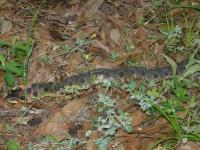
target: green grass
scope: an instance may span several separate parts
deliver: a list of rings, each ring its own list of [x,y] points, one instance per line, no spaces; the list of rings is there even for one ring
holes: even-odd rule
[[[129,113],[121,111],[117,106],[117,101],[109,96],[108,95],[108,89],[115,88],[126,91],[129,95],[131,100],[135,103],[136,102],[142,111],[146,112],[151,117],[163,117],[168,123],[172,132],[159,139],[152,147],[153,148],[160,144],[167,148],[166,144],[171,146],[168,148],[173,148],[176,143],[191,141],[200,142],[200,118],[197,114],[199,113],[199,105],[195,93],[191,93],[191,90],[200,88],[200,81],[194,76],[200,72],[200,62],[198,59],[194,59],[195,54],[198,53],[200,46],[200,38],[199,36],[200,24],[195,17],[192,21],[187,15],[187,13],[183,13],[182,19],[185,26],[178,24],[171,14],[172,10],[175,8],[185,8],[186,12],[190,9],[200,10],[200,5],[188,3],[187,5],[180,5],[181,1],[179,0],[172,1],[166,0],[152,0],[152,7],[150,11],[156,9],[164,4],[164,6],[168,12],[164,17],[157,18],[154,16],[147,22],[145,17],[141,17],[139,25],[143,27],[154,18],[156,23],[160,23],[159,31],[166,44],[166,53],[175,53],[179,52],[184,53],[193,53],[191,56],[185,71],[180,75],[176,75],[177,65],[172,59],[165,55],[163,56],[171,66],[173,71],[173,78],[161,81],[145,81],[137,82],[133,80],[128,83],[119,82],[111,79],[104,79],[96,83],[107,90],[104,94],[98,94],[98,98],[95,101],[96,111],[99,115],[93,118],[93,128],[85,132],[85,137],[81,139],[71,137],[67,137],[62,141],[57,141],[53,136],[48,136],[42,139],[40,144],[51,143],[55,149],[66,147],[71,149],[78,145],[87,143],[89,141],[84,141],[84,138],[89,138],[93,132],[98,132],[100,137],[91,142],[93,142],[98,145],[99,149],[104,150],[112,142],[113,138],[117,136],[117,131],[122,128],[126,133],[134,133],[134,129],[132,127],[132,119]],[[3,53],[0,53],[0,69],[5,72],[4,78],[8,86],[12,87],[17,77],[21,77],[26,85],[28,82],[28,72],[29,60],[31,56],[33,48],[33,40],[32,38],[37,20],[38,15],[42,5],[34,11],[32,21],[27,28],[27,33],[26,40],[24,43],[18,39],[14,39],[10,42],[0,40],[0,48],[7,48],[7,54]],[[57,56],[78,50],[82,50],[84,53],[84,46],[88,44],[87,38],[76,39],[76,46],[72,47],[67,45],[63,46],[63,53]],[[64,87],[63,93],[75,95],[79,94],[82,88],[77,85],[73,85]],[[40,58],[47,64],[51,64],[53,60],[47,55],[45,55]],[[110,56],[113,61],[118,59],[119,54],[113,51]],[[127,53],[133,51],[135,47],[130,44],[129,43],[126,48]],[[16,142],[12,140],[6,144],[11,147],[14,146],[19,147]],[[90,56],[87,54],[82,54],[86,62],[90,61]],[[37,147],[33,144],[29,144],[30,149]],[[184,114],[184,118],[180,116],[180,113]],[[130,66],[133,62],[129,61]]]
[[[171,127],[174,134],[171,137],[170,133],[167,138],[164,138],[158,141],[154,146],[161,144],[170,142],[172,146],[178,142],[191,141],[200,141],[199,131],[194,128],[200,126],[198,117],[193,120],[187,118],[195,115],[189,112],[197,106],[195,96],[194,94],[191,100],[189,94],[189,89],[195,87],[199,88],[200,84],[196,84],[193,82],[193,78],[187,78],[200,71],[200,66],[199,62],[193,59],[189,63],[186,69],[182,75],[178,76],[175,74],[177,66],[173,60],[166,56],[165,56],[167,60],[173,69],[174,75],[172,79],[164,80],[163,83],[156,81],[143,81],[138,85],[136,81],[132,81],[128,83],[123,83],[117,82],[113,80],[107,79],[102,80],[99,84],[106,88],[107,90],[112,87],[119,88],[128,92],[131,96],[134,101],[136,100],[141,109],[151,115],[158,115],[166,119]],[[112,139],[111,137],[115,135],[117,130],[123,126],[126,132],[132,132],[129,115],[125,112],[115,112],[116,102],[112,99],[105,95],[100,94],[98,100],[97,106],[97,110],[100,114],[103,113],[103,116],[100,115],[94,122],[96,129],[102,133],[101,137],[96,142],[101,149],[105,149]],[[180,112],[186,113],[185,118],[181,118],[178,114]],[[168,93],[168,97],[164,97],[163,93]],[[191,107],[185,107],[184,104],[185,104]],[[162,84],[162,86],[158,86],[158,84]],[[122,121],[125,124],[121,124]],[[127,124],[125,123],[127,119]]]
[[[20,150],[20,146],[19,145],[16,141],[12,140],[8,140],[7,142],[6,140],[6,144],[7,150]]]
[[[200,38],[199,29],[199,17],[198,17],[200,5],[198,4],[192,4],[189,0],[187,4],[182,5],[181,2],[182,1],[158,0],[159,1],[152,0],[152,6],[149,10],[147,14],[148,15],[153,15],[150,17],[145,16],[145,20],[143,20],[144,24],[148,24],[149,22],[153,22],[158,25],[160,34],[165,41],[166,46],[165,53],[170,54],[168,53],[188,52],[193,51],[194,48],[197,42]],[[177,21],[176,18],[173,18],[172,14],[175,8],[182,8],[184,9],[182,13],[177,15],[181,21]],[[189,16],[191,10],[195,10],[197,14],[196,17],[193,17]],[[158,12],[161,10],[158,8],[162,8],[162,13]]]
[[[177,143],[178,142],[191,141],[200,142],[200,131],[194,128],[200,125],[199,121],[200,117],[196,117],[194,122],[190,117],[195,115],[189,113],[195,108],[198,108],[197,100],[195,99],[195,95],[190,96],[189,91],[190,88],[199,88],[200,84],[195,82],[191,76],[196,74],[200,72],[200,65],[199,61],[191,61],[186,69],[182,75],[178,76],[174,74],[173,78],[164,82],[163,87],[159,89],[154,86],[149,89],[144,88],[141,86],[137,91],[133,92],[131,98],[137,100],[139,105],[143,111],[149,112],[149,114],[153,114],[157,113],[168,121],[172,129],[174,134],[172,136],[168,135],[168,137],[158,141],[154,146],[159,144],[168,142],[169,141]],[[179,112],[186,113],[185,118],[181,118],[178,114]],[[161,94],[163,93],[167,93],[171,96],[166,97]],[[173,70],[176,71],[176,66],[171,62],[174,68]],[[200,109],[196,109],[196,113]]]
[[[189,64],[187,66],[185,71],[180,75],[176,75],[176,70],[177,65],[170,57],[164,56],[171,66],[174,73],[172,79],[164,80],[163,83],[156,81],[142,81],[138,85],[136,81],[132,81],[128,83],[120,83],[113,81],[104,81],[103,85],[108,88],[114,87],[119,88],[128,92],[133,100],[137,102],[141,109],[149,114],[155,116],[159,115],[161,117],[165,118],[171,127],[173,133],[164,138],[164,137],[156,143],[155,143],[154,147],[160,144],[171,143],[171,147],[172,146],[179,142],[191,141],[200,142],[200,132],[197,127],[200,126],[200,122],[198,121],[200,118],[196,116],[194,120],[192,118],[196,115],[193,115],[199,111],[198,106],[197,100],[195,99],[195,95],[190,96],[190,89],[195,88],[200,88],[200,83],[195,81],[195,74],[200,73],[200,64],[199,60],[194,59],[194,55],[199,51],[197,50],[190,58]],[[180,112],[185,113],[185,118],[181,118],[179,115]],[[102,144],[105,144],[108,139],[105,139],[105,141],[102,141]],[[196,108],[195,112],[191,111]],[[165,94],[168,93],[166,98]],[[162,84],[162,86],[159,85]]]
[[[199,66],[200,66],[199,62],[194,59],[190,61],[188,66],[182,75],[178,76],[174,73],[174,76],[170,79],[162,81],[164,82],[156,81],[143,81],[139,84],[134,80],[127,83],[120,82],[108,79],[104,79],[98,83],[103,87],[107,89],[105,93],[112,87],[127,91],[134,102],[136,101],[142,110],[151,116],[159,116],[165,118],[171,127],[172,132],[165,137],[161,137],[153,146],[153,148],[160,144],[164,145],[172,145],[169,147],[173,147],[176,143],[180,142],[191,141],[200,141],[200,135],[199,137],[200,130],[198,130],[199,124],[200,126],[199,117],[195,115],[199,110],[197,100],[195,99],[195,95],[189,97],[189,89],[194,88],[200,88],[200,83],[194,84],[193,78],[191,76],[200,71]],[[62,141],[56,141],[58,140],[51,141],[52,147],[59,148],[66,147],[72,148],[78,145],[83,145],[89,142],[97,144],[99,149],[106,149],[108,145],[113,141],[113,137],[117,136],[117,131],[122,128],[123,128],[125,132],[134,134],[134,131],[132,127],[132,119],[129,114],[130,113],[120,111],[117,107],[117,101],[114,99],[106,95],[101,93],[95,101],[98,115],[93,118],[93,127],[89,130],[85,132],[85,137],[88,138],[92,135],[93,132],[98,132],[100,137],[92,141],[85,141],[83,137],[83,139],[68,137]],[[81,88],[77,86],[66,86],[64,90],[66,94],[78,94]],[[176,72],[176,65],[173,60],[165,56],[169,63],[172,67],[174,72]],[[182,118],[179,115],[180,112],[184,113],[186,117]],[[34,147],[34,145],[30,143],[29,147]],[[44,143],[43,139],[40,143]],[[164,95],[168,92],[167,96]]]

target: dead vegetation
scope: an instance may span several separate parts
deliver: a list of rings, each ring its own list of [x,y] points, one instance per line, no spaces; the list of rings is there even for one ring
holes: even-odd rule
[[[125,83],[119,85],[107,80],[86,90],[76,91],[78,89],[71,89],[66,92],[71,94],[49,93],[43,97],[29,98],[25,101],[18,100],[14,101],[9,101],[4,98],[10,88],[14,89],[20,87],[24,89],[35,83],[48,82],[61,82],[68,77],[97,68],[114,68],[137,65],[149,68],[155,68],[170,65],[161,55],[166,54],[178,62],[199,51],[199,11],[200,5],[198,1],[175,1],[171,3],[167,0],[152,1],[144,0],[45,0],[0,0],[0,61],[1,65],[0,80],[0,119],[0,149],[5,149],[11,145],[17,149],[19,144],[21,149],[85,149],[92,150],[99,149],[146,150],[151,147],[156,150],[166,149],[176,149],[181,150],[188,149],[195,150],[199,149],[200,136],[199,125],[199,102],[200,98],[199,91],[200,84],[198,80],[199,76],[194,73],[200,69],[197,69],[191,74],[196,76],[183,84],[177,79],[176,86],[171,80],[161,81],[144,81],[140,78],[135,78],[134,82],[130,79],[124,79]],[[162,112],[159,106],[152,108],[145,102],[151,98],[160,104],[163,99],[170,101],[163,106],[166,112]],[[3,66],[3,62],[8,65],[17,61],[19,65],[14,64],[10,69]],[[188,126],[184,124],[184,119],[191,122]],[[187,126],[187,133],[192,133],[188,136],[184,135]],[[181,125],[178,124],[179,120],[173,118],[181,119]],[[175,105],[180,108],[170,108]],[[6,57],[4,62],[1,55]],[[166,113],[170,118],[165,118]],[[177,113],[172,111],[177,109]],[[10,83],[11,87],[7,88]]]

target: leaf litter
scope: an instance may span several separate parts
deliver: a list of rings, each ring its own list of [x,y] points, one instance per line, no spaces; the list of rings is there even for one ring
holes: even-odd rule
[[[34,28],[34,35],[33,39],[36,45],[29,61],[28,86],[34,83],[45,82],[53,82],[62,81],[67,78],[85,71],[100,68],[111,68],[122,67],[128,65],[138,65],[153,69],[157,66],[166,66],[167,63],[162,56],[165,52],[166,44],[158,29],[163,24],[157,22],[156,17],[159,18],[156,13],[151,15],[150,9],[151,3],[147,0],[94,0],[84,1],[80,0],[58,1],[53,0],[44,3],[40,11],[36,26]],[[33,99],[25,103],[20,101],[11,103],[2,98],[0,100],[0,116],[3,120],[0,124],[0,145],[1,149],[5,149],[5,142],[10,139],[14,139],[24,149],[28,146],[37,149],[47,149],[50,147],[55,148],[56,144],[60,144],[75,145],[74,149],[97,149],[106,145],[108,149],[120,149],[145,150],[156,143],[158,139],[171,134],[171,128],[165,119],[161,118],[156,120],[148,119],[148,114],[143,112],[136,103],[131,102],[127,91],[121,90],[114,86],[110,88],[108,82],[104,82],[104,87],[98,85],[82,91],[76,95],[61,95],[57,93],[53,96]],[[18,39],[25,41],[26,37],[26,27],[31,21],[34,10],[42,4],[41,0],[35,1],[29,0],[15,1],[5,0],[0,2],[0,12],[1,16],[0,23],[1,32],[0,39],[12,42],[14,36]],[[119,121],[109,124],[101,124],[104,128],[113,130],[99,131],[93,125],[99,120],[93,120],[102,114],[96,108],[101,108],[103,103],[97,105],[98,93],[105,93],[116,100],[116,106],[113,104],[109,111],[105,106],[105,113],[99,121],[99,126],[102,121],[108,121],[105,117],[110,110],[109,118]],[[129,134],[122,129],[115,126],[123,126],[124,124],[118,114],[112,113],[116,110],[123,112],[129,112],[134,133]],[[177,149],[195,149],[199,144],[190,143],[177,144]],[[185,59],[190,52],[183,53],[169,53],[169,55],[178,61]],[[5,95],[7,91],[3,77],[3,73],[1,70],[0,85],[0,96]],[[38,139],[51,135],[56,139],[48,143]],[[172,15],[175,19],[183,10],[182,8],[173,9]],[[23,81],[17,78],[14,87],[23,87]],[[111,136],[109,140],[101,137],[113,133],[115,128],[117,129],[116,134]],[[13,114],[5,116],[3,108],[8,108],[6,114]],[[193,10],[188,13],[196,17],[196,15]],[[77,145],[78,141],[76,138],[84,140]],[[145,17],[149,19],[147,23],[143,21]],[[100,140],[99,144],[95,144],[95,140]],[[157,149],[166,149],[158,145]],[[57,141],[65,141],[66,143],[60,143]],[[160,6],[158,11],[163,12]],[[6,53],[4,49],[1,53]],[[84,133],[89,133],[86,137]],[[143,81],[139,80],[138,84]],[[107,142],[111,144],[104,144]],[[22,115],[26,112],[25,116]]]

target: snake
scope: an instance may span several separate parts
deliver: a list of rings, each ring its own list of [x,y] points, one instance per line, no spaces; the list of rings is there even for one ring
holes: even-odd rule
[[[136,66],[128,66],[126,67],[110,69],[100,68],[91,70],[87,72],[78,74],[67,78],[62,81],[58,82],[45,82],[35,83],[33,84],[29,87],[23,90],[24,89],[19,88],[9,91],[7,97],[6,95],[6,99],[25,99],[25,95],[27,96],[31,96],[36,97],[40,94],[44,92],[47,92],[58,91],[64,88],[65,86],[76,85],[82,86],[83,85],[90,85],[92,84],[92,80],[91,80],[94,76],[101,77],[104,79],[121,79],[127,77],[132,77],[132,76],[136,77],[140,77],[151,80],[156,79],[158,79],[168,77],[172,77],[173,73],[172,68],[171,66],[152,68],[154,69],[149,69],[144,67]],[[176,74],[181,74],[184,70],[188,62],[188,58],[176,64],[177,65]]]

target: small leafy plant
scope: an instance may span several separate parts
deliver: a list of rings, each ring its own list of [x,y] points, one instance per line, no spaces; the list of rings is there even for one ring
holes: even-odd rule
[[[53,62],[52,58],[48,55],[44,55],[40,57],[41,60],[47,64],[52,64]]]
[[[24,73],[24,59],[26,56],[26,50],[25,46],[21,41],[17,41],[13,44],[11,44],[1,40],[0,43],[0,47],[6,48],[8,49],[8,53],[7,55],[2,53],[0,53],[0,69],[4,71],[5,71],[4,78],[8,86],[11,87],[14,85],[15,79],[17,76],[22,77],[23,77]]]
[[[50,145],[51,149],[57,150],[72,149],[79,144],[81,144],[82,141],[80,139],[71,137],[68,137],[61,141],[58,141],[55,137],[51,135],[49,135],[45,136],[45,137],[41,139],[40,143],[35,145],[36,144],[29,143],[27,147],[29,147],[26,149],[31,150],[41,149],[40,148],[40,146],[43,145],[47,147],[47,146],[49,147]]]
[[[183,46],[179,46],[181,45],[181,41],[182,35],[183,34],[182,27],[181,27],[178,25],[175,26],[175,25],[172,24],[174,23],[170,24],[169,24],[166,29],[161,29],[161,32],[164,36],[166,40],[167,49],[171,52],[175,52],[180,51],[178,52],[183,52],[184,48]]]
[[[12,140],[7,140],[9,141],[6,141],[7,150],[20,150],[20,146],[16,141]]]
[[[63,92],[63,93],[68,94],[75,94],[75,95],[79,94],[79,93],[81,89],[81,87],[77,85],[73,85],[69,86],[65,86]]]
[[[100,139],[98,139],[96,143],[99,147],[101,149],[106,149],[106,147],[110,140],[112,136],[115,136],[117,132],[117,130],[123,127],[126,132],[131,133],[133,132],[132,123],[132,119],[128,113],[120,111],[118,112],[116,112],[117,108],[116,107],[116,101],[105,95],[101,94],[99,94],[99,96],[97,106],[97,110],[100,114],[96,121],[95,122],[95,126],[99,132],[103,134]]]
[[[118,60],[116,59],[120,56],[119,55],[118,53],[114,51],[115,52],[112,52],[110,56],[113,61]]]

